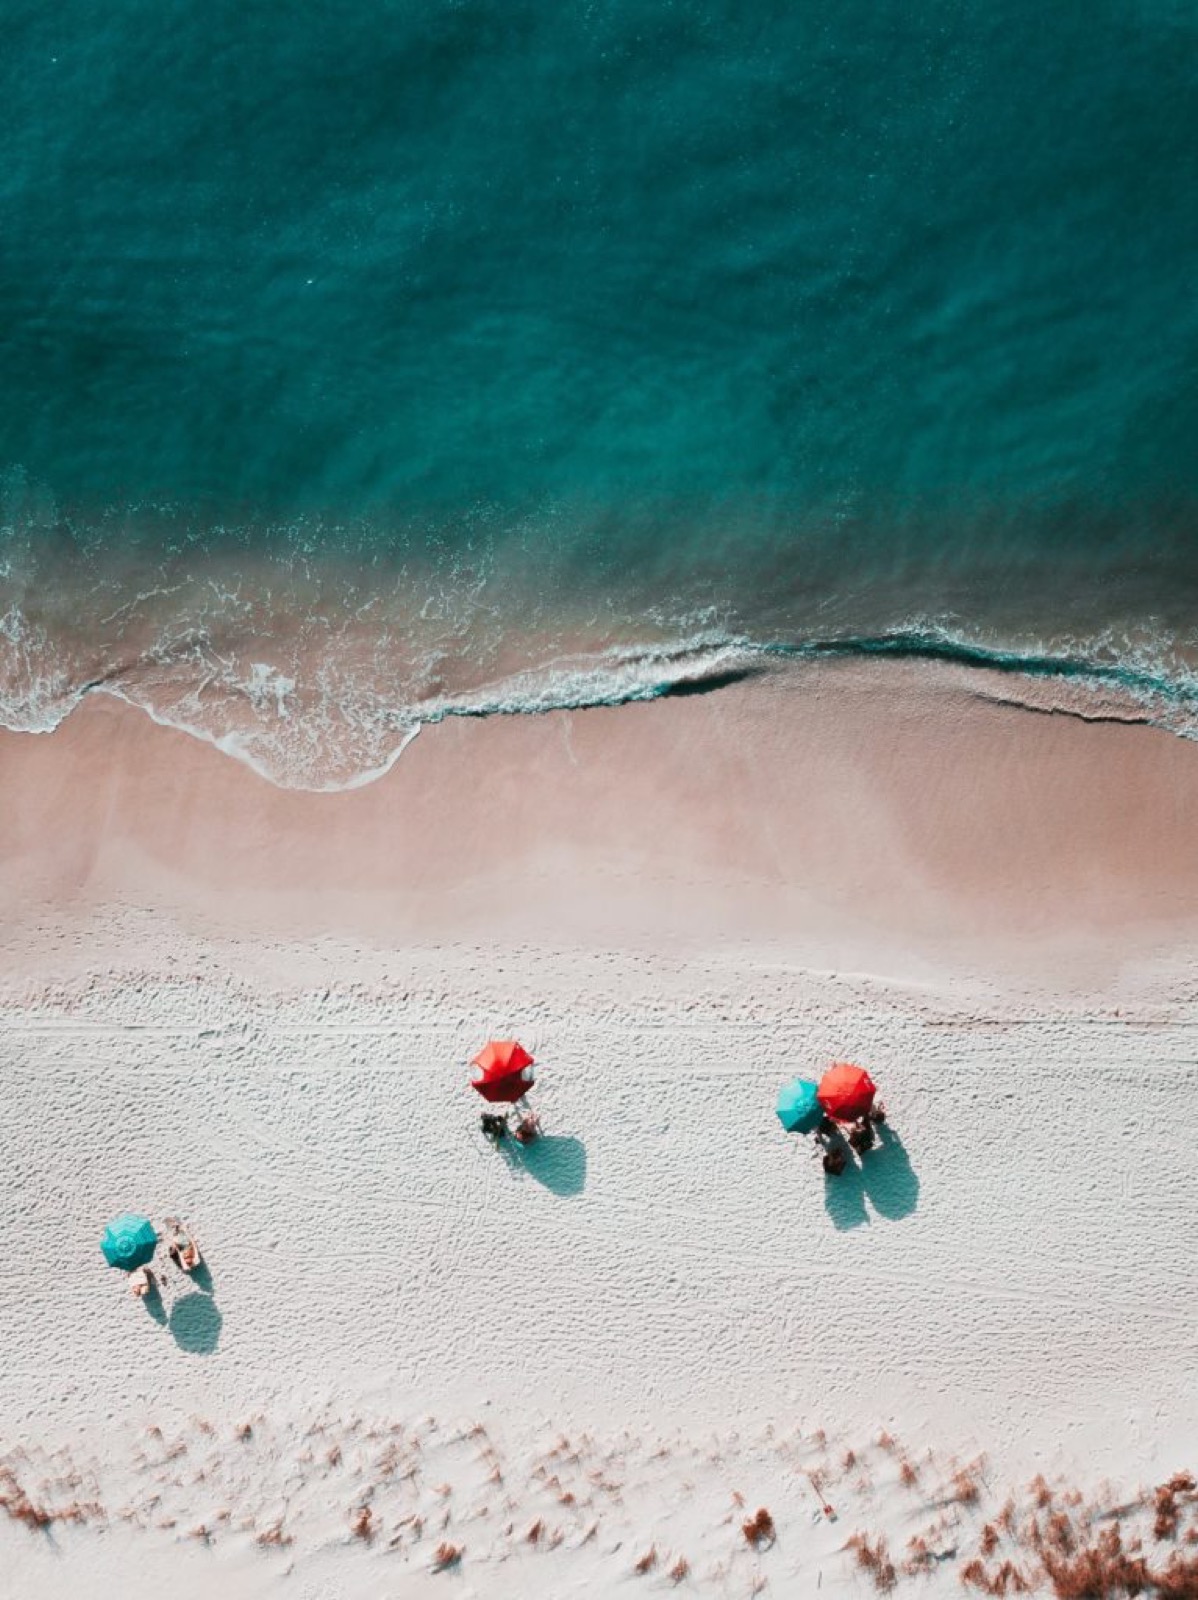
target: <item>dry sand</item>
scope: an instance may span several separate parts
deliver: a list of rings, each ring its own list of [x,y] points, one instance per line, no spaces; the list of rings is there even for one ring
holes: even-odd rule
[[[1027,1519],[1045,1516],[1034,1476],[1079,1487],[1078,1538],[1115,1525],[1167,1558],[1141,1494],[1198,1457],[1198,1173],[1193,1153],[1198,1009],[1198,746],[1149,729],[995,705],[978,674],[829,667],[644,707],[436,726],[376,785],[335,796],[281,792],[220,753],[97,695],[53,735],[0,737],[4,983],[0,1377],[0,1556],[24,1595],[327,1596],[608,1594],[624,1581],[717,1595],[862,1590],[854,1534],[886,1535],[900,1581],[952,1593],[1012,1492],[1007,1543],[1029,1581],[1045,1578]],[[772,1116],[778,1084],[839,1056],[864,1061],[884,1088],[893,1133],[859,1170],[833,1184]],[[105,1218],[127,1206],[190,1219],[212,1269],[200,1290],[170,1272],[158,1319],[130,1298],[95,1248]],[[483,1146],[463,1064],[485,1037],[515,1033],[538,1055],[545,1142],[517,1160]],[[763,1504],[778,1536],[753,1547],[740,1525]],[[431,1571],[442,1543],[463,1552],[446,1572]]]

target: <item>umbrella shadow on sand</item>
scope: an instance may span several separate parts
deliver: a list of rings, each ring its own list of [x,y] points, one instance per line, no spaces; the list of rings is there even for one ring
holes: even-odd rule
[[[900,1220],[914,1212],[918,1203],[920,1184],[901,1139],[887,1123],[878,1128],[878,1144],[858,1160],[852,1161],[840,1176],[825,1175],[825,1205],[835,1229],[846,1231],[871,1221],[867,1203],[877,1215],[888,1220]]]
[[[511,1144],[504,1152],[513,1170],[525,1172],[552,1193],[564,1197],[576,1196],[585,1188],[587,1169],[586,1146],[578,1139],[571,1136],[540,1135],[526,1145]]]
[[[210,1295],[197,1290],[184,1295],[173,1304],[168,1321],[170,1332],[180,1349],[192,1354],[211,1354],[218,1344],[223,1317]]]

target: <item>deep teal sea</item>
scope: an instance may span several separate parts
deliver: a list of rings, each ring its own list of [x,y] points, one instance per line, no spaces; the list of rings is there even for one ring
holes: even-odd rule
[[[99,683],[246,755],[281,782],[351,781],[384,762],[406,730],[449,709],[509,709],[642,695],[760,649],[947,650],[1116,677],[1189,727],[1198,655],[1198,10],[1182,1],[842,0],[835,6],[705,0],[409,0],[257,5],[12,0],[0,55],[0,701],[10,726],[47,727]]]

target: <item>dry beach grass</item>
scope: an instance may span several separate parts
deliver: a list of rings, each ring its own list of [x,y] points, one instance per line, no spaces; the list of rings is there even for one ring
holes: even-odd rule
[[[197,1419],[157,1436],[122,1429],[102,1463],[80,1463],[72,1450],[11,1450],[0,1467],[0,1507],[29,1541],[55,1530],[66,1553],[96,1531],[138,1530],[141,1540],[190,1540],[227,1554],[251,1548],[285,1562],[280,1571],[308,1570],[332,1544],[357,1545],[378,1570],[441,1571],[456,1565],[536,1588],[536,1564],[584,1559],[590,1584],[615,1582],[625,1548],[633,1550],[626,1572],[721,1594],[798,1581],[830,1587],[856,1566],[880,1593],[952,1586],[989,1595],[1048,1593],[1062,1600],[1111,1600],[1141,1594],[1188,1600],[1198,1579],[1198,1495],[1186,1473],[1116,1502],[1109,1488],[1092,1497],[1062,1481],[1049,1485],[1043,1477],[963,1503],[953,1489],[961,1467],[930,1452],[924,1457],[928,1491],[902,1512],[886,1489],[862,1488],[832,1462],[828,1447],[800,1434],[722,1441],[718,1464],[679,1439],[585,1437],[569,1442],[571,1497],[567,1506],[548,1479],[562,1480],[563,1452],[551,1441],[509,1460],[484,1427],[328,1417],[286,1423],[260,1417],[251,1441]],[[835,1523],[811,1518],[809,1504],[785,1483],[800,1459],[833,1483],[840,1510]],[[784,1498],[779,1518],[762,1508],[745,1521],[730,1473],[773,1476]],[[504,1492],[481,1469],[492,1457],[502,1461]],[[867,1444],[853,1454],[882,1467],[885,1455]],[[347,1506],[339,1538],[328,1508]],[[1174,1510],[1161,1533],[1158,1508],[1166,1499]],[[541,1507],[531,1527],[517,1515]],[[637,1503],[611,1491],[617,1482]]]

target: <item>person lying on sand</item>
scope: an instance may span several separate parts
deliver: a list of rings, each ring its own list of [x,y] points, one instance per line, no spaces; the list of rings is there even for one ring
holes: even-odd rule
[[[190,1273],[200,1265],[200,1254],[195,1243],[176,1219],[167,1219],[167,1226],[172,1230],[168,1243],[168,1254],[175,1265],[182,1271]]]
[[[522,1145],[530,1143],[539,1133],[539,1123],[535,1113],[528,1113],[521,1118],[514,1131],[514,1137]]]
[[[151,1294],[157,1287],[154,1275],[148,1267],[143,1266],[138,1268],[130,1274],[129,1281],[130,1292],[139,1299]]]
[[[843,1147],[838,1144],[826,1150],[822,1159],[823,1170],[827,1175],[838,1176],[843,1173],[847,1164],[847,1158]]]

